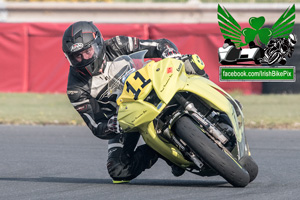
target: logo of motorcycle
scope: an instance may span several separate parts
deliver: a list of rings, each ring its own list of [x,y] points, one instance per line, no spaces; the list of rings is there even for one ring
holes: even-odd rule
[[[70,50],[71,52],[75,52],[83,48],[83,44],[81,43],[76,43],[72,45]]]
[[[297,39],[296,35],[292,33],[295,22],[295,5],[286,9],[284,13],[276,21],[271,28],[263,27],[265,23],[265,19],[263,16],[257,17],[251,17],[249,20],[250,27],[242,29],[239,24],[225,8],[218,5],[218,17],[220,30],[225,40],[223,46],[219,48],[218,52],[219,56],[219,62],[222,64],[235,64],[238,62],[253,61],[257,64],[266,64],[271,65],[277,62],[283,65],[286,63],[286,57],[292,57],[292,56]],[[248,45],[250,48],[241,48]]]

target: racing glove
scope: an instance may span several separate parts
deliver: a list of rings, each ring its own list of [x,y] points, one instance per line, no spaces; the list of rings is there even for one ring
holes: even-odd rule
[[[123,131],[122,130],[117,119],[117,115],[113,115],[108,121],[107,126],[107,130],[113,132],[117,134],[119,134]]]
[[[162,58],[172,58],[179,59],[181,58],[181,54],[173,48],[168,48],[164,50],[162,54]]]

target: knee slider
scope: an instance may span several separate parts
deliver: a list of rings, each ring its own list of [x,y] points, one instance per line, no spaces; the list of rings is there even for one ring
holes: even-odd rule
[[[118,161],[118,158],[109,158],[107,164],[107,169],[110,176],[114,179],[118,178],[122,172],[123,168],[122,164]]]
[[[110,176],[115,180],[127,179],[131,175],[129,172],[129,157],[126,155],[120,152],[117,151],[121,149],[122,148],[114,148],[111,150],[115,149],[119,149],[118,150],[111,153],[109,153],[109,157],[107,163],[107,169]]]

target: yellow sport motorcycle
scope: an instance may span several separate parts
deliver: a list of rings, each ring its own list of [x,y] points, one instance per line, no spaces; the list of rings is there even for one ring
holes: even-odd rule
[[[235,101],[231,96],[218,86],[206,78],[196,75],[188,75],[185,70],[185,65],[183,61],[171,58],[167,58],[157,62],[153,61],[144,62],[144,56],[147,51],[141,51],[130,55],[124,55],[117,58],[112,62],[108,74],[110,78],[108,88],[109,95],[117,94],[118,114],[118,120],[123,131],[129,133],[139,131],[145,142],[167,160],[189,172],[202,176],[211,176],[220,175],[231,184],[236,187],[244,187],[256,178],[258,171],[257,165],[251,156],[244,132],[244,126],[243,115],[240,104]],[[198,55],[193,55],[193,61],[201,68],[205,67]]]

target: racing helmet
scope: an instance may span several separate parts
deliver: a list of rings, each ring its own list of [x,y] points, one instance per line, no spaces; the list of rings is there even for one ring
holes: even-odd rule
[[[291,47],[295,46],[296,42],[297,42],[297,38],[295,34],[290,34],[288,38],[288,39],[290,46],[293,46]]]
[[[74,67],[82,71],[86,70],[91,76],[99,74],[99,70],[101,69],[102,65],[105,65],[105,44],[102,36],[100,32],[96,26],[91,22],[84,21],[80,21],[73,24],[67,28],[63,36],[62,43],[62,48],[65,55],[69,62],[71,67]]]

